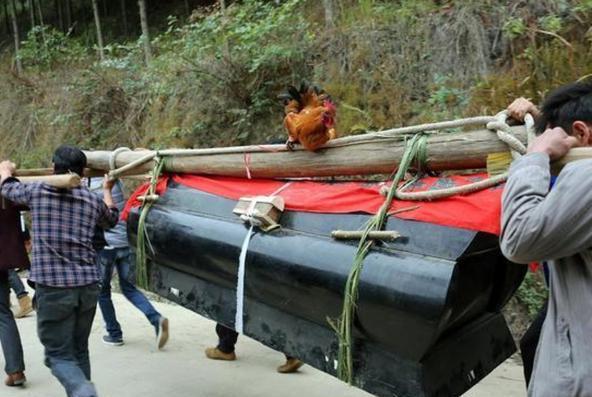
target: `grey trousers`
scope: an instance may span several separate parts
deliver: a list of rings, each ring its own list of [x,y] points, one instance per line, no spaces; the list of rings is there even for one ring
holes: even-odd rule
[[[37,284],[36,290],[38,335],[45,349],[45,363],[50,369],[52,373],[60,382],[66,390],[68,397],[96,397],[96,392],[90,380],[91,374],[88,346],[88,340],[96,310],[99,288],[98,284],[79,287],[65,288],[50,287]]]
[[[12,313],[10,309],[10,288],[8,280],[8,275],[6,271],[0,271],[0,339],[5,361],[5,370],[7,374],[11,374],[25,370],[23,355],[23,351],[19,333]]]

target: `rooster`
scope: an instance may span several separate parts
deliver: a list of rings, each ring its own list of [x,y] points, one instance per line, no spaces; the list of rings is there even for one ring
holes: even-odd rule
[[[283,101],[285,114],[284,125],[288,133],[289,137],[286,143],[288,149],[293,151],[295,143],[300,143],[306,150],[315,151],[329,140],[336,138],[336,133],[334,127],[335,123],[336,109],[329,95],[317,86],[310,86],[306,83],[302,83],[299,91],[293,86],[289,86],[287,92],[278,97]]]

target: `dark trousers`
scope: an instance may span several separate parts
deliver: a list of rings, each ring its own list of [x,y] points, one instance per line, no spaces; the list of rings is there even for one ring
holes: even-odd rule
[[[218,336],[219,340],[217,348],[224,353],[228,354],[234,352],[238,337],[239,334],[236,331],[221,324],[217,323],[216,326],[216,332]]]
[[[60,288],[36,285],[38,335],[45,349],[45,364],[64,387],[69,397],[96,397],[94,386],[90,383],[91,373],[88,346],[88,340],[96,310],[99,288],[99,284],[92,284],[87,286],[67,288]]]
[[[8,274],[4,271],[0,271],[0,341],[5,360],[5,373],[11,374],[25,370],[23,355],[23,351],[19,333],[12,313],[10,309],[9,297],[10,289],[8,279]]]
[[[28,291],[25,288],[25,287],[18,274],[15,269],[13,269],[8,270],[9,283],[15,294],[19,299],[24,296],[28,295]]]
[[[225,326],[221,324],[217,323],[216,326],[216,332],[218,336],[219,340],[217,348],[224,353],[228,354],[234,352],[238,337],[238,333],[232,329]],[[288,359],[294,358],[290,356],[285,355],[287,360]]]
[[[520,349],[522,357],[524,374],[527,388],[528,387],[532,374],[536,352],[542,328],[547,312],[548,302],[546,302],[535,318],[528,329],[520,340]]]

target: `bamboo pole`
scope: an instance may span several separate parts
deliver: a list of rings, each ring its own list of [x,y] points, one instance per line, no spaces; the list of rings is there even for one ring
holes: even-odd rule
[[[73,188],[79,186],[81,182],[81,178],[76,174],[62,174],[60,175],[38,176],[33,176],[19,177],[19,180],[23,183],[36,183],[40,182],[45,183],[58,188]]]
[[[170,172],[220,175],[245,177],[249,174],[254,178],[275,178],[381,174],[389,174],[397,167],[406,146],[405,139],[407,135],[379,133],[347,137],[333,140],[317,152],[311,152],[298,148],[292,152],[287,151],[284,145],[258,145],[220,148],[158,151],[159,155],[166,157],[165,170]],[[494,132],[484,129],[460,133],[438,134],[431,134],[427,140],[427,166],[432,170],[456,170],[485,168],[488,154],[508,151],[507,146],[497,138]],[[112,151],[86,151],[88,168],[109,171]],[[149,151],[127,151],[118,153],[115,159],[116,169],[155,153]],[[526,142],[526,132],[524,126],[512,127],[513,132],[522,142]],[[131,171],[136,174],[150,171],[153,167],[153,161],[149,161]]]
[[[367,235],[366,239],[375,240],[392,241],[401,237],[400,233],[396,231],[370,231]],[[342,240],[360,240],[363,236],[365,232],[363,231],[353,231],[335,230],[331,232],[331,236],[335,239]]]

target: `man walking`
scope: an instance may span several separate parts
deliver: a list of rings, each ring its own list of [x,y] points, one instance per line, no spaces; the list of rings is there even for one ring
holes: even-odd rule
[[[111,282],[113,271],[117,270],[120,288],[126,299],[142,312],[153,326],[156,334],[156,347],[159,349],[163,348],[168,340],[169,332],[169,320],[161,315],[144,295],[135,287],[135,274],[133,256],[129,247],[127,236],[126,222],[121,220],[114,228],[104,232],[104,240],[106,245],[99,251],[99,257],[102,275],[99,305],[106,327],[107,334],[103,336],[103,342],[116,347],[124,344],[121,326],[117,320],[114,306],[111,297]],[[112,189],[114,203],[120,211],[124,209],[125,201],[121,182],[117,181]],[[101,180],[97,178],[90,178],[90,190],[98,194],[101,187]]]
[[[92,245],[95,227],[110,228],[117,224],[118,210],[114,205],[111,194],[112,183],[105,179],[103,187],[104,199],[100,200],[83,185],[70,189],[59,189],[43,183],[24,184],[12,177],[16,166],[7,160],[0,163],[1,195],[16,203],[28,206],[32,213],[33,249],[30,278],[36,285],[38,335],[45,349],[45,363],[64,387],[69,397],[96,397],[97,393],[91,381],[91,372],[88,348],[88,340],[96,309],[100,277],[96,261],[96,253]],[[79,148],[63,144],[53,153],[54,174],[75,173],[81,176],[86,165],[86,156]]]
[[[534,367],[528,390],[529,397],[592,396],[592,346],[589,342],[592,331],[592,210],[592,159],[582,160],[568,164],[560,173],[552,189],[550,189],[550,162],[564,156],[574,146],[592,146],[592,83],[580,82],[561,87],[553,92],[546,98],[537,121],[537,130],[544,133],[536,138],[529,146],[527,154],[512,164],[502,198],[502,228],[500,243],[503,253],[512,261],[525,264],[535,261],[548,261],[550,274],[548,308],[535,358]]]

